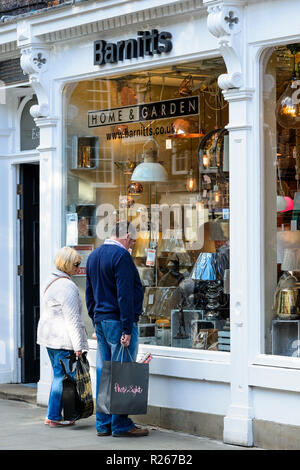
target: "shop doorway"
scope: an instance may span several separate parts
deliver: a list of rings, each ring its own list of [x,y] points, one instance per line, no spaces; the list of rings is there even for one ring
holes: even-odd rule
[[[18,351],[18,355],[21,360],[21,383],[35,383],[39,381],[40,361],[40,354],[39,347],[36,343],[37,326],[39,318],[40,305],[39,304],[39,164],[22,164],[20,167],[20,176],[18,188],[18,192],[20,199],[18,214],[20,222],[20,263],[19,267],[20,283],[20,346]]]

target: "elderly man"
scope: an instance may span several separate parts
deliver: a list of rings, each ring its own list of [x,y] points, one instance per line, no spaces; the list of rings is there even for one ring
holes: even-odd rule
[[[87,266],[86,302],[89,315],[92,319],[97,337],[97,361],[96,366],[97,376],[96,391],[98,396],[101,375],[104,361],[111,360],[121,360],[119,352],[121,345],[127,348],[132,358],[136,360],[138,349],[138,331],[137,322],[142,311],[143,297],[143,289],[137,269],[128,250],[133,247],[136,237],[136,230],[131,224],[119,222],[115,225],[111,238],[106,240],[104,244],[94,250],[88,258]],[[127,415],[113,415],[96,412],[96,427],[98,436],[131,437],[147,436],[148,430],[137,427]]]

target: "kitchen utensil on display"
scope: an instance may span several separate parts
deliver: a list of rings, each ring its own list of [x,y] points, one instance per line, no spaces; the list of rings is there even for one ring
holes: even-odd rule
[[[277,308],[277,312],[278,318],[287,320],[292,319],[296,319],[300,318],[299,299],[299,288],[284,288],[279,293],[279,298]]]

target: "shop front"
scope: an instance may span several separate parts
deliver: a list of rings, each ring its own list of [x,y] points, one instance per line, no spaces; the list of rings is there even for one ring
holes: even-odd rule
[[[8,193],[19,173],[11,170],[24,163],[39,163],[39,268],[41,285],[51,269],[55,252],[63,245],[73,246],[82,256],[81,270],[73,279],[80,291],[90,345],[89,358],[95,390],[96,342],[92,325],[85,306],[85,262],[90,253],[109,237],[111,228],[117,220],[127,220],[136,227],[138,236],[131,253],[144,286],[144,303],[139,325],[139,354],[151,353],[148,415],[138,417],[141,422],[220,439],[230,443],[271,448],[297,448],[300,422],[295,410],[299,396],[299,335],[300,309],[298,300],[299,226],[299,86],[300,40],[293,0],[262,2],[204,0],[170,2],[144,0],[108,4],[85,1],[5,21],[0,27],[3,45],[13,43],[29,87],[24,102],[21,88],[15,94],[6,88],[12,115],[17,95],[25,107],[28,101],[38,136],[37,148],[32,154],[32,144],[12,156],[11,132],[7,138],[7,149],[1,158],[2,186]],[[2,281],[3,292],[13,292],[2,307],[11,313],[3,323],[0,345],[0,371],[11,369],[12,373],[3,374],[3,380],[19,382],[20,359],[15,352],[19,343],[18,287],[20,282],[11,266],[18,260],[18,226],[8,222],[16,243],[4,237],[1,251],[11,271]],[[51,381],[51,371],[45,349],[41,348],[37,403],[46,405]],[[3,220],[8,220],[18,201],[15,196],[10,205],[3,207]],[[15,347],[5,349],[7,341]]]
[[[138,235],[132,253],[144,287],[144,307],[139,323],[140,353],[152,352],[148,415],[138,420],[189,432],[191,427],[200,434],[202,426],[206,435],[222,437],[222,422],[230,400],[229,371],[230,358],[229,233],[230,222],[229,199],[229,156],[228,105],[217,82],[220,75],[226,73],[225,61],[215,49],[206,26],[206,16],[201,5],[192,23],[188,16],[171,24],[161,17],[153,26],[125,28],[117,34],[114,30],[81,45],[86,51],[85,64],[67,73],[71,78],[61,80],[62,132],[62,243],[74,246],[83,257],[82,269],[75,279],[85,303],[85,261],[91,251],[104,242],[116,220],[128,220],[136,227]],[[85,309],[85,315],[91,350],[89,355],[94,375],[96,349],[93,327]],[[193,36],[195,28],[202,32],[193,49],[183,32],[186,28]],[[68,62],[65,50],[59,48],[56,53],[57,63]],[[210,404],[198,397],[208,395],[216,396]],[[211,44],[206,52],[201,51],[204,45]],[[199,374],[199,358],[204,367]],[[181,425],[178,421],[178,413],[182,413]],[[42,398],[43,379],[39,389]]]

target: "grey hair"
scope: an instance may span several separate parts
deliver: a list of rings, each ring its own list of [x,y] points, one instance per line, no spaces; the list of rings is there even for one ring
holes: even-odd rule
[[[113,236],[120,239],[125,238],[127,234],[129,234],[131,238],[135,240],[137,237],[137,231],[135,226],[129,222],[124,221],[122,222],[117,222],[113,227],[111,231],[111,236]]]

